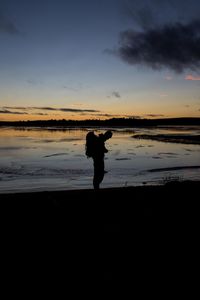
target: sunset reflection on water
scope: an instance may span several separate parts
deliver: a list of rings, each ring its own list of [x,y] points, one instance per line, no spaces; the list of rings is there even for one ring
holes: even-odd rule
[[[89,130],[94,130],[96,134],[103,132],[107,129],[87,128],[78,129],[70,128],[61,129],[57,128],[7,128],[0,128],[0,192],[47,190],[78,189],[87,188],[92,188],[93,165],[92,160],[85,157],[85,136]],[[103,180],[102,187],[111,187],[132,185],[155,184],[163,182],[166,178],[191,179],[200,179],[199,169],[176,169],[176,167],[185,166],[198,166],[200,163],[200,145],[169,143],[133,138],[134,134],[156,134],[160,133],[165,134],[173,133],[178,134],[199,134],[199,127],[187,128],[183,127],[181,132],[181,126],[177,128],[141,128],[113,129],[113,137],[106,143],[109,151],[106,155],[105,162],[107,173]],[[163,171],[157,172],[149,172],[149,170],[163,168]]]

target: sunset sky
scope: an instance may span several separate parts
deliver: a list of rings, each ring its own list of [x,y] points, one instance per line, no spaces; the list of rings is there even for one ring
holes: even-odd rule
[[[0,120],[85,119],[89,118],[134,117],[150,118],[161,117],[200,117],[200,0],[61,0],[0,0]]]

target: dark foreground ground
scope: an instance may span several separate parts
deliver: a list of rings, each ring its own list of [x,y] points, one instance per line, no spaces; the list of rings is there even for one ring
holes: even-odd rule
[[[64,285],[68,289],[73,281],[76,285],[76,289],[80,290],[80,283],[89,287],[100,283],[101,288],[115,286],[115,291],[123,284],[131,284],[133,294],[139,291],[141,298],[144,292],[150,297],[157,294],[162,296],[167,295],[171,297],[180,296],[180,292],[190,290],[190,297],[198,278],[195,273],[199,270],[199,198],[200,182],[174,182],[161,186],[129,187],[124,188],[104,189],[97,192],[90,190],[48,192],[0,195],[1,237],[1,268],[4,279],[17,289],[29,286],[29,291],[33,291],[40,287],[45,288],[49,291],[55,287],[55,282],[59,282],[60,287]],[[176,292],[171,293],[175,287]]]

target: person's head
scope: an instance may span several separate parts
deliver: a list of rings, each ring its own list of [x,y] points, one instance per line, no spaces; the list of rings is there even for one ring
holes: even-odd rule
[[[105,140],[110,139],[112,136],[112,131],[109,130],[105,132],[104,135]]]

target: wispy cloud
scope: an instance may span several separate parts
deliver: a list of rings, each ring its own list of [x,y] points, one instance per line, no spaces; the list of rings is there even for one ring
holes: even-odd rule
[[[74,91],[75,92],[80,91],[81,88],[79,87],[73,87],[65,85],[63,85],[62,88],[67,90]]]
[[[157,18],[155,18],[155,16],[150,8],[147,3],[143,4],[145,6],[141,6],[141,1],[133,1],[127,5],[129,3],[125,2],[125,3],[123,6],[123,11],[124,15],[133,21],[140,27],[144,29],[146,29],[155,25],[156,25]]]
[[[13,109],[22,110],[26,110],[30,109],[30,107],[16,106],[3,106],[2,110],[3,109]]]
[[[95,116],[98,117],[115,117],[119,115],[105,113],[96,113]]]
[[[12,111],[5,109],[0,109],[0,114],[19,114],[17,115],[21,114],[19,115],[24,114],[29,114],[25,112],[20,112]]]
[[[58,110],[52,107],[28,107],[25,109],[36,110],[44,110],[53,111]]]
[[[80,112],[93,113],[100,112],[99,110],[89,109],[81,109],[77,108],[79,109],[73,108],[63,108],[47,107],[21,107],[15,106],[17,107],[4,106],[3,109],[14,109],[19,110],[17,109],[24,110],[38,110],[43,111],[41,110],[50,111],[60,111],[65,112],[82,113]]]
[[[190,75],[186,75],[185,78],[185,80],[196,81],[200,81],[200,76],[195,76],[188,74]]]
[[[70,91],[77,92],[84,89],[84,88],[88,88],[85,86],[83,86],[83,84],[79,82],[75,83],[69,83],[62,85],[62,88]]]
[[[96,112],[100,112],[98,110],[88,109],[82,109],[68,108],[59,108],[61,109],[57,109],[63,112],[89,112],[91,113]]]
[[[34,79],[27,79],[26,82],[27,83],[32,86],[42,85],[44,83],[40,80]]]
[[[38,115],[45,116],[49,114],[45,113],[35,113],[35,115]]]
[[[117,98],[121,98],[121,96],[119,92],[115,91],[114,92],[113,90],[112,95]]]
[[[13,22],[6,17],[0,12],[0,32],[5,33],[12,35],[19,34],[19,32],[17,28]]]
[[[148,117],[165,117],[165,115],[161,114],[146,114],[143,116]]]
[[[121,96],[119,92],[118,91],[114,91],[109,95],[108,94],[107,98],[115,97],[116,98],[121,98]]]

